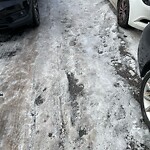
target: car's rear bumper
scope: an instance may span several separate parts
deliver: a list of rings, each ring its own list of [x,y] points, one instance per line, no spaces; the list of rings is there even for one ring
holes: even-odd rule
[[[23,11],[22,11],[15,13],[8,16],[2,19],[0,19],[0,30],[11,28],[15,28],[26,24],[30,24],[32,20],[32,14],[30,12],[27,14],[23,14]]]
[[[130,3],[130,11],[129,20],[128,24],[133,27],[138,28],[136,29],[142,30],[147,26],[150,21],[150,6],[149,6],[145,4],[144,3],[142,0],[138,0],[138,1],[131,0]]]
[[[31,1],[23,0],[15,1],[17,0],[9,0],[5,1],[1,1],[0,4],[0,29],[15,28],[19,26],[21,26],[25,24],[29,24],[31,22],[32,18],[32,10],[31,5],[32,5]]]

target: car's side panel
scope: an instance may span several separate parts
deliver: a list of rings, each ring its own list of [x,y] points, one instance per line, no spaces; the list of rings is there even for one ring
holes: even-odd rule
[[[138,58],[140,73],[142,77],[144,76],[146,72],[150,69],[150,36],[149,38],[150,32],[150,23],[144,30],[142,34],[141,39],[139,44],[138,53]]]
[[[131,26],[140,30],[143,30],[147,25],[149,21],[150,23],[150,6],[148,6],[145,4],[144,4],[143,0],[129,0],[129,7],[130,5],[129,12],[129,17],[128,24]],[[119,0],[109,0],[115,8],[116,10],[117,8],[117,4]]]

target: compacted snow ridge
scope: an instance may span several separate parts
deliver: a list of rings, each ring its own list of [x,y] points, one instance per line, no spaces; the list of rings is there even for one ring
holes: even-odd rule
[[[0,150],[150,150],[150,136],[149,131],[142,118],[139,102],[139,92],[141,79],[138,74],[137,52],[138,44],[141,34],[141,32],[135,29],[124,30],[117,25],[115,12],[108,0],[41,0],[39,3],[41,19],[41,24],[39,28],[35,29],[19,29],[14,32],[4,33],[0,34],[0,131]]]

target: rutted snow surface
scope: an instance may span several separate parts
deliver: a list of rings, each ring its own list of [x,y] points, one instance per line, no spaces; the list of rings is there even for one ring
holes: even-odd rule
[[[7,42],[1,43],[0,50],[0,92],[4,95],[0,97],[0,149],[3,150],[43,150],[89,150],[123,150],[127,149],[132,150],[150,150],[150,137],[149,132],[142,120],[138,99],[139,85],[140,80],[137,73],[136,53],[140,32],[136,31],[124,31],[116,26],[116,18],[111,9],[108,1],[100,0],[79,0],[75,1],[71,0],[44,0],[40,1],[41,21],[41,26],[35,30],[28,30],[19,36],[17,35]],[[133,39],[135,34],[137,38]]]

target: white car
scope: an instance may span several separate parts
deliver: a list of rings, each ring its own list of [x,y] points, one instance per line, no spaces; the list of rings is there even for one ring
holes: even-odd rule
[[[129,26],[131,26],[140,30],[143,30],[147,25],[150,21],[150,0],[109,0],[117,10],[117,17],[118,23],[121,27],[126,28]]]

